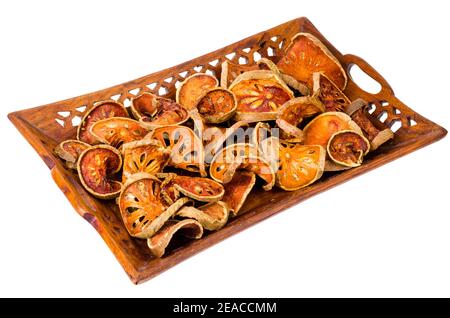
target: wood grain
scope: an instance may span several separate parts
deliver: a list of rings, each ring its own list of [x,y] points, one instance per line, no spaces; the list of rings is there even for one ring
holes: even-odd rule
[[[259,222],[318,193],[322,192],[438,140],[444,137],[448,131],[415,112],[396,98],[392,89],[388,83],[378,72],[362,59],[353,55],[343,55],[326,40],[306,18],[298,18],[182,64],[103,90],[51,104],[15,112],[7,116],[38,153],[51,171],[52,177],[71,203],[75,210],[97,230],[135,284],[149,279],[189,257]],[[173,98],[175,94],[176,84],[195,72],[207,72],[220,76],[222,61],[229,60],[238,63],[250,65],[254,63],[254,57],[259,55],[277,61],[288,44],[290,38],[298,32],[309,32],[316,36],[327,46],[343,65],[349,76],[349,82],[345,92],[350,99],[362,98],[370,102],[373,112],[369,115],[372,122],[379,128],[391,127],[395,122],[401,123],[401,128],[395,132],[395,138],[368,155],[363,165],[357,168],[338,173],[327,173],[316,184],[294,192],[286,192],[276,189],[260,196],[261,189],[252,192],[242,210],[242,214],[229,222],[226,227],[216,232],[210,233],[200,240],[183,242],[172,248],[163,258],[159,259],[151,255],[144,240],[135,239],[129,236],[122,222],[116,204],[112,201],[103,201],[96,199],[86,192],[80,184],[76,174],[64,168],[63,164],[53,155],[53,148],[61,141],[75,137],[78,120],[95,102],[111,98],[116,99],[127,105],[132,97],[146,91]],[[373,95],[361,90],[351,78],[349,71],[353,65],[357,65],[381,85],[382,89],[378,94]],[[383,123],[378,120],[382,117],[386,117]]]

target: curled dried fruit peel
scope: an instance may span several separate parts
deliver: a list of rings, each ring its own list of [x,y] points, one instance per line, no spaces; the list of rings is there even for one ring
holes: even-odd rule
[[[129,118],[115,117],[100,120],[93,124],[90,128],[91,135],[101,142],[108,144],[116,148],[120,148],[125,143],[140,140],[144,138],[148,134],[150,130],[137,121]]]
[[[135,117],[147,128],[152,129],[163,126],[178,125],[185,123],[189,118],[188,112],[184,107],[172,100],[165,98],[146,92],[132,99],[131,110]]]
[[[184,80],[178,88],[176,92],[176,102],[185,107],[189,111],[195,108],[197,104],[199,98],[203,95],[209,90],[218,86],[219,83],[216,77],[205,73],[195,73]]]
[[[326,151],[321,145],[305,145],[289,143],[280,143],[279,158],[279,167],[276,174],[276,185],[281,188],[287,191],[294,191],[305,187],[313,183],[321,177],[324,170]]]
[[[223,203],[224,201],[230,209],[231,216],[235,216],[238,214],[247,198],[254,186],[256,181],[256,177],[254,173],[246,171],[236,171],[236,172],[233,176],[232,180],[224,185],[225,191],[224,197],[222,199]]]
[[[381,130],[374,126],[374,125],[370,120],[366,112],[367,102],[361,99],[357,99],[350,104],[345,111],[360,127],[366,138],[370,141],[371,151],[373,151],[386,142],[394,137],[394,134],[391,129],[387,128]]]
[[[276,74],[271,71],[265,70],[248,71],[240,75],[232,83],[229,88],[235,95],[238,103],[235,118],[236,121],[256,122],[261,121],[276,120],[278,108],[282,106],[285,102],[295,97],[289,88]]]
[[[88,110],[82,119],[78,127],[77,132],[77,139],[86,143],[93,145],[100,142],[91,134],[90,129],[93,124],[98,121],[104,119],[114,117],[129,117],[128,113],[124,106],[119,102],[112,100],[106,100],[94,104],[92,108]]]
[[[206,123],[213,123],[215,124],[224,122],[228,120],[234,116],[237,107],[237,103],[235,95],[230,91],[220,87],[209,89],[203,96],[199,97],[196,107],[198,113],[202,116]]]
[[[110,199],[118,196],[122,188],[122,184],[112,178],[120,171],[122,164],[122,158],[120,152],[116,149],[107,145],[97,145],[88,148],[81,153],[77,163],[77,167],[79,178],[84,188],[90,193],[96,197],[102,199]]]
[[[344,166],[351,167],[356,167],[362,165],[363,157],[370,151],[370,143],[363,135],[351,130],[344,130],[336,133],[332,135],[328,143],[327,148],[327,152],[329,157],[336,163]]]
[[[186,206],[182,208],[177,212],[177,216],[185,218],[195,219],[201,224],[203,228],[210,231],[214,231],[220,229],[227,223],[229,215],[229,208],[227,204],[221,201],[211,202],[197,208],[192,206]]]
[[[143,117],[151,117],[155,115],[157,111],[158,101],[157,103],[158,96],[154,94],[147,92],[143,92],[143,93],[131,99],[131,103],[130,108],[132,114],[136,120],[140,120]]]
[[[341,90],[345,89],[347,82],[347,74],[337,59],[320,40],[311,34],[307,33],[297,33],[292,39],[284,55],[277,64],[277,66],[281,73],[291,76],[296,80],[304,84],[312,91],[313,87],[313,73],[317,72],[321,72],[333,81]]]
[[[304,97],[299,97],[289,100],[278,109],[278,113],[276,123],[289,138],[289,139],[293,138],[301,140],[303,139],[303,131],[297,126],[302,123],[304,119],[324,112],[324,107],[322,103],[314,96],[302,96]]]
[[[346,114],[341,112],[326,112],[316,117],[304,127],[303,131],[304,135],[304,145],[321,145],[325,149],[331,136],[335,133],[342,130],[352,130],[362,134],[360,127]]]
[[[178,233],[188,238],[195,239],[200,239],[203,235],[203,228],[200,223],[195,220],[191,219],[186,219],[181,221],[171,220],[167,221],[161,229],[152,237],[147,239],[147,244],[152,254],[159,258],[163,256],[170,242],[175,234]]]
[[[128,178],[137,173],[144,172],[153,175],[155,175],[163,170],[169,160],[170,154],[170,150],[166,149],[158,140],[147,139],[127,143],[122,146],[123,162],[122,182],[125,183]]]
[[[160,180],[153,176],[145,173],[138,173],[129,178],[122,190],[118,199],[118,203],[122,218],[127,229],[130,235],[136,237],[145,239],[151,237],[184,205],[191,201],[186,197],[179,199],[169,206],[162,200],[160,192],[161,188],[161,184]]]
[[[81,141],[77,140],[66,140],[55,146],[54,153],[65,162],[66,166],[71,169],[77,169],[76,164],[79,157],[83,151],[90,147],[90,145]]]

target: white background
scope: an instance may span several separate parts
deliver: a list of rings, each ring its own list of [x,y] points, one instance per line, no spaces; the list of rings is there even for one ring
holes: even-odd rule
[[[85,2],[13,1],[0,3],[0,34],[1,144],[0,296],[54,296],[221,297],[338,296],[450,296],[450,280],[449,137],[443,140],[315,197],[261,223],[195,256],[144,284],[134,286],[94,229],[77,214],[54,183],[46,166],[6,117],[8,112],[52,102],[108,87],[182,62],[300,16],[307,16],[330,41],[344,53],[358,54],[374,66],[390,83],[400,99],[424,116],[450,129],[449,80],[450,63],[448,32],[450,25],[446,1],[407,2],[399,1],[276,1],[253,1],[161,1]]]

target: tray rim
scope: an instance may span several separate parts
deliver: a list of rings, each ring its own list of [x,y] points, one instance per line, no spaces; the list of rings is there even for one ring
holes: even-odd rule
[[[53,106],[57,104],[71,101],[75,99],[82,99],[94,94],[98,94],[122,87],[126,84],[143,81],[149,76],[162,75],[175,68],[182,67],[207,56],[221,51],[227,47],[235,45],[265,32],[264,31],[193,59],[179,64],[138,78],[137,79],[96,91],[60,101],[9,113],[8,117],[24,137],[38,153],[51,171],[52,177],[78,213],[84,217],[99,233],[118,260],[134,284],[141,283],[150,279],[173,266],[234,234],[239,232],[261,221],[309,198],[314,195],[332,188],[353,178],[403,156],[441,139],[447,134],[447,130],[422,116],[432,128],[430,132],[417,140],[379,158],[366,162],[363,166],[349,170],[344,173],[337,174],[326,180],[333,180],[317,187],[310,188],[302,192],[301,196],[292,197],[283,202],[279,202],[269,210],[260,211],[251,211],[243,215],[239,220],[220,230],[208,235],[208,240],[202,240],[195,241],[188,245],[186,253],[174,253],[171,257],[171,262],[156,260],[155,270],[142,269],[134,267],[129,261],[127,257],[107,231],[102,230],[97,220],[89,211],[89,207],[77,202],[69,197],[73,193],[72,185],[66,180],[61,172],[61,165],[52,160],[52,155],[45,147],[36,133],[37,129],[24,119],[21,115],[29,111]],[[391,87],[372,67],[359,57],[352,55],[346,55],[357,61],[362,60],[368,68],[372,68],[385,90],[395,96]],[[302,17],[284,23],[274,28],[291,23],[309,23],[320,34],[306,17]],[[337,51],[331,43],[325,41],[326,45]]]

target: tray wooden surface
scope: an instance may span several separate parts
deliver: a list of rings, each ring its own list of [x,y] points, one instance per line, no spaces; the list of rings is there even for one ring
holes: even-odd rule
[[[78,213],[94,227],[102,237],[134,283],[140,283],[149,279],[189,257],[254,224],[319,193],[440,139],[448,132],[443,128],[415,112],[396,98],[392,89],[385,79],[373,68],[362,59],[354,55],[343,55],[326,40],[307,18],[298,18],[182,64],[100,91],[54,103],[11,113],[7,115],[17,128],[39,154],[50,170],[54,180]],[[393,139],[368,155],[362,166],[338,173],[327,173],[317,182],[303,189],[293,192],[287,192],[276,189],[259,196],[261,189],[254,190],[248,198],[243,208],[241,215],[231,220],[223,229],[208,234],[199,240],[186,242],[174,246],[161,260],[152,256],[146,245],[146,241],[130,237],[122,222],[119,212],[114,200],[106,201],[99,200],[90,195],[81,185],[76,174],[65,168],[63,164],[53,153],[53,149],[59,142],[76,136],[76,129],[84,112],[96,102],[110,98],[121,101],[127,106],[133,96],[146,91],[173,98],[176,90],[176,85],[192,74],[198,72],[207,72],[220,76],[221,63],[227,59],[240,64],[253,64],[255,56],[267,57],[276,62],[281,55],[291,37],[299,32],[308,32],[319,38],[339,60],[348,73],[349,81],[345,92],[351,100],[360,97],[371,103],[372,110],[371,117],[380,127],[392,127],[396,121],[401,124]],[[381,91],[374,95],[365,92],[352,80],[349,71],[355,64],[381,85]]]

